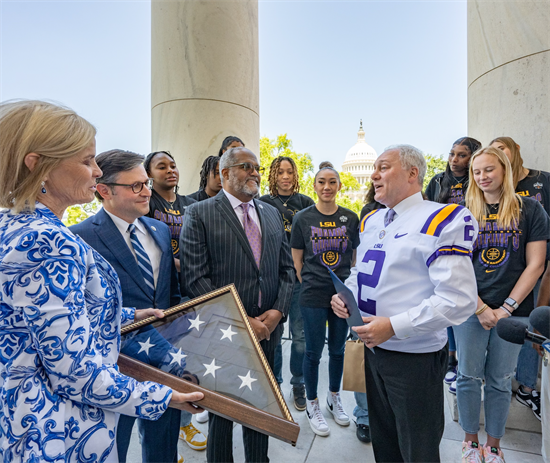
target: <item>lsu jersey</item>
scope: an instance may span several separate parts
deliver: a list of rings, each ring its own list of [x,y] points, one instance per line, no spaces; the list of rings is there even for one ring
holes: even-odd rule
[[[375,210],[365,216],[360,224],[360,244],[357,250],[357,262],[345,284],[354,292],[363,316],[376,315],[390,318],[395,335],[379,347],[384,349],[411,353],[434,352],[442,348],[447,341],[446,327],[462,323],[476,311],[477,290],[472,262],[472,247],[478,232],[478,225],[468,209],[456,204],[445,205],[423,200],[419,194],[408,198],[396,206],[397,218],[386,227],[383,223],[388,209]]]

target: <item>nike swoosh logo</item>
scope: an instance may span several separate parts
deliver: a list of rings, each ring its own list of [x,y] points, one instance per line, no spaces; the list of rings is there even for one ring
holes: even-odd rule
[[[494,270],[486,270],[486,273],[490,273],[495,271],[497,269],[492,269]]]
[[[395,239],[401,238],[402,237],[408,234],[409,233],[405,233],[400,235],[398,234],[395,235]]]

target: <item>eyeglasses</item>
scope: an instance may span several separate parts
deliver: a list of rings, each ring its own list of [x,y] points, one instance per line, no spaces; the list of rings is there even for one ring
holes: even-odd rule
[[[144,186],[145,186],[150,190],[152,190],[153,184],[153,180],[154,179],[150,178],[147,181],[143,182],[136,182],[132,184],[109,183],[97,182],[109,186],[122,186],[131,188],[134,194],[138,194],[142,191]]]
[[[239,167],[249,173],[251,173],[255,170],[256,171],[261,175],[263,175],[265,171],[264,167],[245,162],[246,163],[243,163],[227,166],[227,168],[235,167]]]

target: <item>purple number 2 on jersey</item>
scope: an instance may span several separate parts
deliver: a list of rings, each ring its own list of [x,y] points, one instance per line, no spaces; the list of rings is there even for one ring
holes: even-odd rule
[[[357,279],[358,283],[358,306],[361,311],[368,313],[372,315],[376,315],[376,301],[369,299],[363,300],[361,294],[363,286],[374,288],[378,285],[385,258],[385,252],[380,250],[368,250],[363,258],[362,262],[372,266],[372,270],[370,274],[366,273],[358,273]]]

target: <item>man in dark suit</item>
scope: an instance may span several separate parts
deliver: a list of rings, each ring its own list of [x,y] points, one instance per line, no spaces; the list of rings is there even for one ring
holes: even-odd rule
[[[120,280],[124,306],[141,309],[151,307],[166,309],[179,303],[181,299],[174,260],[172,256],[170,232],[168,226],[156,220],[143,216],[149,212],[149,199],[151,195],[149,179],[142,165],[144,159],[142,155],[120,150],[114,150],[99,154],[96,160],[104,175],[98,181],[96,195],[104,207],[95,215],[69,229],[79,235],[114,267]],[[144,462],[176,462],[180,414],[180,410],[170,409],[157,421],[138,420],[138,424],[142,438],[142,457]],[[131,333],[122,339],[121,352],[160,368],[164,354],[171,346],[151,327],[147,327],[136,333]],[[125,462],[135,418],[121,415],[117,428],[117,444],[119,461]],[[164,351],[158,347],[165,344]],[[155,344],[158,349],[150,349]]]
[[[271,367],[274,362],[274,352],[282,333],[281,321],[287,315],[292,295],[295,273],[288,243],[280,214],[275,208],[254,198],[259,190],[261,168],[255,155],[243,146],[227,150],[220,160],[220,167],[223,189],[215,197],[190,205],[187,210],[180,237],[180,251],[182,284],[190,297],[194,298],[234,282],[262,348]],[[207,448],[207,458],[209,462],[232,462],[232,422],[211,413],[209,419],[209,444]],[[268,437],[250,429],[242,427],[246,462],[268,462]]]

